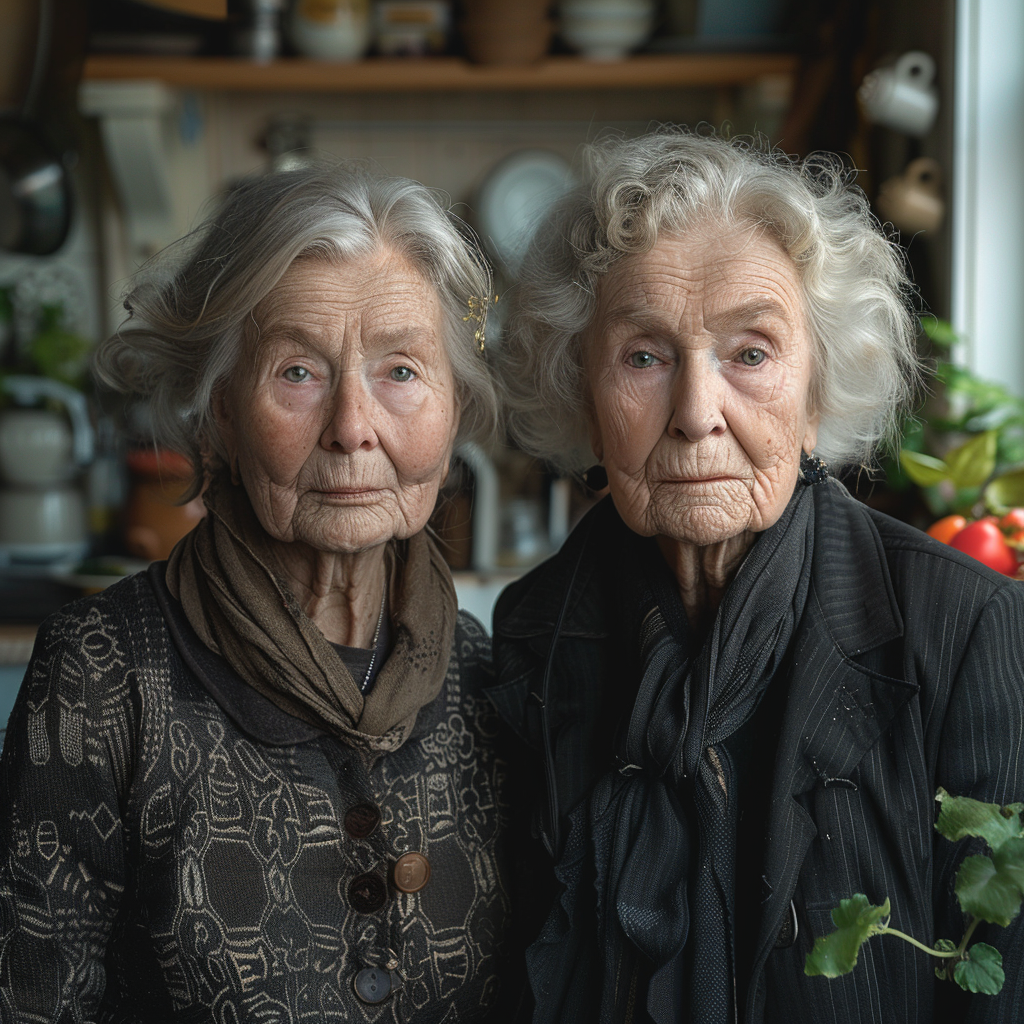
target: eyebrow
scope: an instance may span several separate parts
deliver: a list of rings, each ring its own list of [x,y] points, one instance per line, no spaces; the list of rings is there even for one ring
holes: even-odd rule
[[[713,333],[728,333],[745,327],[766,317],[775,317],[789,324],[790,318],[788,311],[776,300],[767,298],[758,298],[738,305],[707,317],[704,323],[705,329]]]
[[[431,326],[425,325],[412,325],[414,326],[388,327],[383,327],[376,332],[376,336],[380,338],[385,346],[400,346],[407,343],[416,343],[426,341],[439,343],[438,333]]]
[[[704,329],[711,333],[727,333],[747,327],[765,317],[775,317],[789,323],[791,318],[787,310],[778,301],[768,298],[756,298],[708,316],[704,321]],[[631,306],[622,306],[609,311],[605,319],[605,325],[627,323],[653,334],[676,335],[676,327],[665,317],[646,308]]]

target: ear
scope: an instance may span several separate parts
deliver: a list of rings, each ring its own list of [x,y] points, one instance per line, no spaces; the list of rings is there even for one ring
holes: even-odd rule
[[[589,400],[586,405],[586,409],[585,413],[587,424],[587,431],[591,449],[597,462],[603,462],[603,438],[600,425],[592,404]]]
[[[222,381],[215,389],[211,398],[211,410],[221,442],[229,455],[228,463],[233,462],[236,452],[236,435],[235,426],[228,395],[228,385]]]
[[[454,406],[449,437],[449,445],[439,483],[439,490],[444,487],[450,474],[454,452],[454,448],[461,420],[461,410],[457,402]]]
[[[820,420],[820,415],[816,412],[812,412],[808,419],[802,445],[802,450],[808,454],[812,453],[816,445]]]

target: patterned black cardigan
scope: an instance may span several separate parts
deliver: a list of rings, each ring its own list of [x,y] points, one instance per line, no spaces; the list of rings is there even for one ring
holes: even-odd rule
[[[0,769],[0,1015],[3,1021],[290,1022],[416,1022],[497,1020],[508,906],[505,861],[505,770],[495,748],[496,716],[480,690],[489,682],[490,641],[476,619],[460,612],[447,679],[438,697],[421,711],[414,733],[400,750],[371,759],[276,709],[200,643],[156,572],[150,570],[64,609],[44,624],[8,728]],[[409,850],[425,855],[431,867],[429,882],[415,894],[396,889],[392,865]]]

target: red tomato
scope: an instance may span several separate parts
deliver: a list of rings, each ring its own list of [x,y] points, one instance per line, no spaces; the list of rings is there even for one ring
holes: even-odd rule
[[[1005,530],[1010,531],[1018,531],[1024,528],[1024,508],[1014,508],[1009,511],[1000,521],[999,525]]]
[[[1013,551],[1006,543],[1001,532],[996,524],[982,519],[971,524],[955,535],[951,541],[951,546],[980,561],[996,571],[1009,575],[1014,575],[1018,567],[1018,561]]]
[[[927,530],[928,535],[935,539],[948,544],[957,533],[964,529],[968,522],[962,515],[949,515],[933,523]]]

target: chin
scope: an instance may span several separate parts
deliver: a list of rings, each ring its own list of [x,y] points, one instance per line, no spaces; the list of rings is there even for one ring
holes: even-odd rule
[[[702,547],[720,543],[741,535],[750,528],[750,508],[718,503],[707,505],[684,504],[665,510],[657,510],[652,518],[656,527],[653,532],[677,543],[694,545]]]
[[[408,536],[387,510],[371,506],[366,507],[339,509],[318,509],[313,514],[296,516],[293,532],[294,540],[317,551],[338,554],[356,554],[382,545],[396,537]]]

